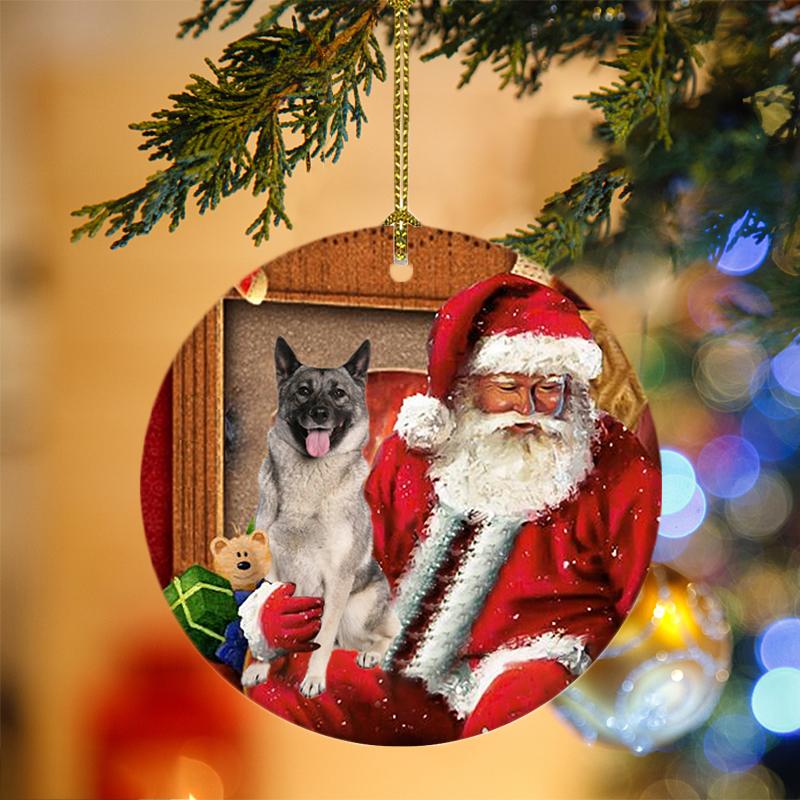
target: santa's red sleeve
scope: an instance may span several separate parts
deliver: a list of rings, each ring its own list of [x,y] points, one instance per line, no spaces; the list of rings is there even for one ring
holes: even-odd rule
[[[612,447],[606,448],[606,459],[614,462],[609,469],[608,492],[605,498],[605,513],[609,535],[605,553],[606,571],[616,592],[615,607],[621,621],[626,616],[636,599],[647,572],[656,538],[661,499],[661,472],[646,453],[636,437],[620,425],[616,434],[611,437]]]
[[[418,538],[420,494],[425,494],[420,478],[424,473],[424,464],[419,464],[400,437],[394,433],[383,442],[376,456],[373,468],[365,484],[365,495],[372,513],[374,556],[387,578],[394,593],[399,579],[404,570]]]

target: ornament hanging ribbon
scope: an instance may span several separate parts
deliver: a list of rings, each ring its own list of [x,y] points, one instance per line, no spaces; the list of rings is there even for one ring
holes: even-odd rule
[[[408,181],[409,78],[408,25],[408,10],[412,0],[388,0],[394,11],[394,99],[393,103],[394,119],[394,210],[382,224],[393,227],[393,262],[390,269],[391,278],[399,283],[409,280],[413,274],[413,269],[408,260],[408,229],[410,225],[419,226],[420,222],[407,209]]]

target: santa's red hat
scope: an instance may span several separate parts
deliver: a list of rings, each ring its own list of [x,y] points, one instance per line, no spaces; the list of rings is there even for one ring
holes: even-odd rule
[[[394,428],[411,448],[431,452],[438,448],[449,436],[453,429],[452,396],[457,379],[465,375],[516,373],[531,375],[555,375],[568,374],[585,383],[601,374],[602,352],[573,302],[557,291],[520,275],[503,273],[473,284],[448,300],[437,313],[428,340],[428,391],[426,395],[415,395],[405,399]]]

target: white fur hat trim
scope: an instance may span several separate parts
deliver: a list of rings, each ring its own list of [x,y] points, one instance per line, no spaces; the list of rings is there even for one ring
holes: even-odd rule
[[[591,380],[600,374],[602,367],[602,350],[594,341],[577,337],[558,338],[553,336],[531,332],[526,332],[515,335],[503,334],[491,335],[479,340],[465,370],[466,374],[520,373],[530,375],[555,375],[567,373],[584,382]]]
[[[406,398],[401,407],[394,429],[410,448],[424,452],[432,452],[439,448],[450,436],[455,426],[450,409],[440,400],[428,395],[416,394]]]

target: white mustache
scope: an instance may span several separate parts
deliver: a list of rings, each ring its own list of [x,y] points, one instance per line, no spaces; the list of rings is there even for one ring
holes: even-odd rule
[[[479,426],[487,434],[499,430],[521,424],[536,424],[544,433],[562,435],[570,428],[570,423],[566,420],[558,419],[550,415],[535,412],[529,415],[524,415],[514,411],[509,412],[487,413],[483,414]]]

